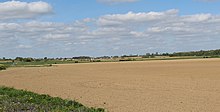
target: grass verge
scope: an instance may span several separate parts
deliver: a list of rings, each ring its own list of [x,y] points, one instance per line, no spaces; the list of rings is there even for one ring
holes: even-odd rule
[[[4,87],[0,87],[0,112],[105,112],[105,110],[101,108],[90,108],[86,107],[80,103],[70,100],[64,100],[60,98],[56,97],[52,97],[48,95],[41,95],[31,92],[23,90],[17,90],[12,88]]]

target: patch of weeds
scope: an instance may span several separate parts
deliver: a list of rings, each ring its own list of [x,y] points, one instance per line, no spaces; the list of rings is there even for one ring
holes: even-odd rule
[[[104,112],[106,111],[102,108],[90,108],[86,107],[80,103],[77,102],[72,100],[64,100],[60,98],[56,97],[52,97],[48,95],[40,95],[32,92],[21,90],[17,90],[12,88],[4,87],[0,87],[0,112]]]

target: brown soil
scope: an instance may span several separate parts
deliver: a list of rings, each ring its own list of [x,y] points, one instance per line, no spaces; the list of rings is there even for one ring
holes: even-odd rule
[[[57,65],[53,67],[25,68],[13,68],[0,72],[0,85],[3,85],[20,89],[26,89],[34,92],[47,94],[64,98],[76,100],[88,106],[99,107],[103,107],[107,109],[111,112],[220,112],[220,59],[203,59],[201,60],[188,60],[158,61],[136,62],[108,63],[73,64],[65,65]]]

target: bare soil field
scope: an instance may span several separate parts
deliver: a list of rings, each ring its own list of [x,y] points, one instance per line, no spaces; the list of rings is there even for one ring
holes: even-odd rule
[[[220,112],[220,59],[198,59],[194,60],[179,60],[132,62],[97,63],[79,64],[56,65],[52,67],[18,68],[11,68],[5,71],[0,71],[0,85],[2,85],[19,89],[24,89],[43,94],[47,94],[64,98],[76,100],[88,106],[99,107],[104,107],[110,112]]]

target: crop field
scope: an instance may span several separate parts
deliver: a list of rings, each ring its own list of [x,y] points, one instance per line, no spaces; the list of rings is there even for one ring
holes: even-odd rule
[[[220,112],[220,59],[189,59],[187,60],[165,60],[143,61],[119,62],[97,63],[64,64],[58,65],[54,65],[51,67],[21,67],[9,68],[3,71],[0,71],[0,86],[13,87],[17,89],[23,89],[42,94],[48,94],[54,97],[60,97],[66,99],[75,100],[89,107],[99,107],[107,109],[110,112]]]

